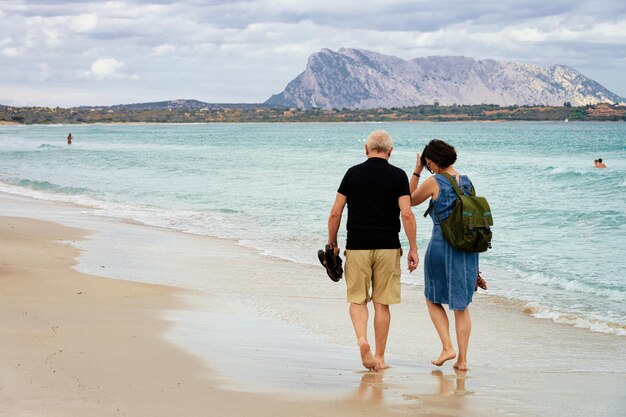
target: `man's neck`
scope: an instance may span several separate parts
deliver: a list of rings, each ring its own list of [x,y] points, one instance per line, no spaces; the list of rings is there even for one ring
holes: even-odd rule
[[[384,152],[372,152],[370,151],[368,155],[367,154],[368,159],[375,158],[380,158],[386,160],[390,159],[389,158],[389,154]]]

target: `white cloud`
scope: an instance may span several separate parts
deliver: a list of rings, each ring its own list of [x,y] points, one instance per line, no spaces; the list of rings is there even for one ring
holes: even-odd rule
[[[95,14],[91,13],[89,14],[82,14],[71,18],[70,23],[68,29],[73,31],[77,33],[85,33],[90,32],[94,30],[98,27],[98,18]]]
[[[19,56],[23,54],[23,50],[17,47],[6,47],[2,49],[2,51],[3,55],[7,57],[15,57]]]
[[[162,44],[155,47],[153,49],[153,54],[158,55],[164,55],[176,51],[176,46],[168,44]]]
[[[45,28],[42,31],[42,36],[44,44],[49,48],[56,48],[62,44],[62,35],[60,31],[55,29]]]
[[[124,63],[113,58],[101,58],[92,63],[90,70],[82,72],[82,78],[92,78],[98,80],[108,80],[125,78],[138,79],[138,76],[125,72],[125,65]]]

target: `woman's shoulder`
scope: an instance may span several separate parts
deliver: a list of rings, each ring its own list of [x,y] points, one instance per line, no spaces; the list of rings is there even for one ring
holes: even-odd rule
[[[462,174],[460,174],[460,178],[462,183],[466,183],[471,184],[471,181],[468,175]]]
[[[455,180],[456,180],[457,175],[453,175],[447,174],[448,175],[440,174],[436,174],[432,176],[436,179],[437,182],[444,183],[450,183],[448,176]],[[469,177],[468,176],[463,174],[457,173],[459,178],[462,182],[465,178],[465,180],[469,181]]]
[[[470,189],[473,186],[471,181],[467,175],[462,174],[458,173],[459,182],[456,181],[455,175],[451,175],[452,180],[462,187]],[[451,183],[449,178],[445,175],[441,174],[437,174],[433,176],[436,182],[440,187],[442,186],[446,188],[452,189],[453,187]]]

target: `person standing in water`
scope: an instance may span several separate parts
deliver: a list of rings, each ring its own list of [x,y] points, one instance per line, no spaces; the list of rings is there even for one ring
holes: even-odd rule
[[[72,144],[72,140],[73,138],[71,133],[69,133],[67,137],[67,144],[70,145]]]
[[[607,168],[606,164],[604,164],[602,158],[598,158],[595,164],[596,169],[597,168],[601,168],[602,169]]]

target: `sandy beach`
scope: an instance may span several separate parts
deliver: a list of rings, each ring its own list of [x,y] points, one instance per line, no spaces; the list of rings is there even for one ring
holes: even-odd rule
[[[211,296],[165,286],[136,283],[100,278],[79,273],[71,269],[79,252],[69,243],[87,236],[86,231],[31,219],[3,217],[0,223],[2,269],[0,273],[2,332],[0,402],[3,406],[0,416],[109,416],[113,415],[134,416],[258,415],[263,416],[286,415],[348,415],[353,408],[352,402],[286,401],[273,396],[220,389],[220,380],[205,363],[164,340],[162,336],[171,325],[159,316],[161,311],[184,308],[185,303],[180,297],[199,297],[211,303]],[[396,414],[380,410],[385,415]]]
[[[403,286],[403,303],[394,309],[387,357],[391,368],[380,373],[362,371],[344,298],[344,282],[332,283],[320,267],[265,256],[234,241],[187,234],[96,216],[87,208],[0,194],[0,338],[0,416],[224,416],[305,416],[400,415],[473,416],[502,415],[537,416],[621,416],[626,410],[623,389],[626,378],[626,338],[532,318],[514,304],[481,292],[471,306],[474,323],[467,373],[455,372],[450,363],[436,369],[429,361],[439,352],[438,339],[428,317],[420,286]]]

